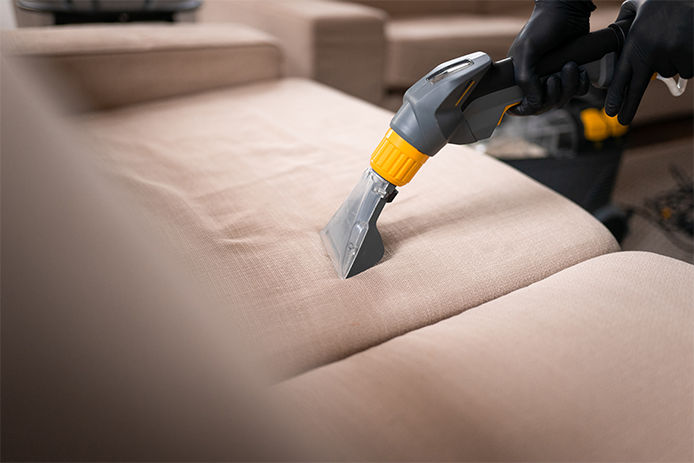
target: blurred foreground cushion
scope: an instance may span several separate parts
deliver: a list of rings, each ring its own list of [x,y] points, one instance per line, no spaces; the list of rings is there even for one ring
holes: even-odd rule
[[[369,161],[369,157],[388,127],[392,114],[320,85],[305,80],[285,79],[92,114],[81,123],[95,137],[112,162],[112,170],[153,214],[169,224],[165,232],[188,259],[190,268],[218,294],[231,319],[241,318],[243,327],[258,343],[253,346],[278,376],[291,375],[344,357],[404,333],[438,321],[532,283],[586,259],[619,249],[606,228],[577,206],[507,166],[469,148],[449,146],[428,163],[384,211],[378,223],[387,252],[380,265],[347,280],[339,280],[317,234],[353,188]]]
[[[0,57],[2,189],[2,350],[2,461],[270,461],[285,457],[296,442],[289,427],[281,425],[282,417],[270,411],[258,383],[252,356],[242,348],[242,334],[193,279],[142,208],[98,170],[98,147],[88,143],[50,103],[44,92],[30,84],[32,79]]]

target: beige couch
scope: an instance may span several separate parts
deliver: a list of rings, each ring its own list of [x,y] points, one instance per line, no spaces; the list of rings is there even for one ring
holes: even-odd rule
[[[575,205],[505,165],[465,147],[446,147],[385,210],[379,222],[387,253],[380,265],[348,280],[338,280],[317,234],[354,184],[393,114],[311,81],[276,77],[281,66],[276,43],[264,34],[231,25],[223,38],[217,28],[165,26],[138,29],[148,47],[124,47],[121,39],[134,29],[101,27],[22,30],[4,34],[3,91],[3,325],[3,429],[3,453],[10,459],[444,459],[691,460],[694,343],[692,338],[694,266],[648,253],[623,253],[604,227]],[[210,63],[205,84],[186,73],[167,77],[168,93],[152,84],[140,64],[180,47],[190,34],[217,42],[168,57],[181,69],[212,48],[242,70],[226,84],[215,74],[229,72]],[[85,97],[80,114],[61,114],[46,103],[56,84],[27,87],[26,65],[54,81],[56,69]],[[122,77],[118,80],[95,79],[87,62],[103,57]],[[141,78],[143,93],[123,99],[125,80]]]

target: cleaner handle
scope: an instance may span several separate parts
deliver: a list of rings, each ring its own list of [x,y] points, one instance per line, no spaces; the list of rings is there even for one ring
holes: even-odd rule
[[[620,53],[629,29],[631,25],[632,19],[622,19],[601,30],[590,33],[580,37],[561,48],[553,51],[543,57],[536,67],[537,75],[546,76],[560,71],[568,61],[575,61],[579,66],[599,60],[605,55],[612,52]]]
[[[568,61],[573,61],[580,65],[599,65],[604,56],[614,52],[618,54],[621,50],[631,23],[632,19],[626,19],[615,22],[606,28],[587,34],[552,52],[543,57],[536,67],[537,74],[542,77],[546,77],[560,70]],[[512,58],[506,58],[493,63],[488,71],[471,93],[466,103],[469,104],[479,98],[504,89],[514,88],[516,86],[513,62]],[[601,77],[600,86],[606,86],[612,78],[612,69],[609,74]],[[513,99],[504,102],[504,106],[514,103]],[[521,101],[519,97],[515,102]]]
[[[524,94],[515,79],[514,64],[511,57],[495,62],[485,53],[475,52],[440,64],[411,87],[405,94],[403,104],[391,121],[390,128],[400,138],[390,137],[382,143],[383,156],[377,156],[373,159],[379,162],[388,160],[396,171],[406,160],[411,165],[421,165],[420,156],[433,156],[448,143],[466,144],[488,138],[502,119],[507,110],[520,102]],[[612,79],[616,57],[624,44],[631,21],[625,18],[604,29],[587,34],[550,53],[541,60],[536,68],[538,75],[544,77],[561,70],[565,63],[572,61],[585,68],[591,81],[597,86],[606,87]],[[408,157],[401,148],[397,153],[405,158],[393,157],[394,147],[399,146],[400,140],[415,150],[415,156]],[[405,184],[390,181],[394,184]]]

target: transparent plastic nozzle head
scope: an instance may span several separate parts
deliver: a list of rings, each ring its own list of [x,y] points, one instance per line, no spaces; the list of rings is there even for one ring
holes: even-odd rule
[[[397,193],[396,187],[381,177],[369,167],[362,175],[360,180],[350,194],[325,227],[319,234],[339,276],[344,279],[355,275],[377,264],[384,254],[384,248],[380,234],[377,229],[376,223],[385,204],[393,199]]]

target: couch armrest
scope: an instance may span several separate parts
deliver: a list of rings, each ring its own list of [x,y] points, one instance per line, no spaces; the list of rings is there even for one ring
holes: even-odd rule
[[[47,64],[57,69],[79,89],[91,107],[102,109],[255,81],[280,77],[280,52],[275,40],[266,34],[242,25],[207,25],[191,24],[171,25],[159,24],[155,25],[109,25],[19,29],[1,32],[3,53],[41,64]]]
[[[379,102],[383,95],[383,75],[385,55],[384,24],[387,16],[379,10],[355,4],[322,0],[207,0],[197,14],[198,20],[204,22],[241,22],[262,30],[278,38],[284,57],[284,74],[313,79],[372,102]]]

